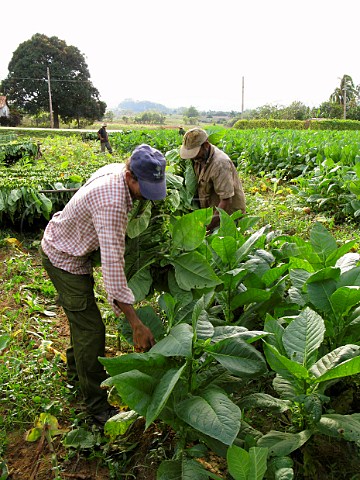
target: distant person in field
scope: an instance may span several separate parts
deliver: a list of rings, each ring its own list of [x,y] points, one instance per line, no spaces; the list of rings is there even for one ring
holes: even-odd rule
[[[109,152],[111,155],[113,152],[111,145],[108,138],[108,133],[106,129],[107,128],[107,124],[105,123],[103,123],[101,128],[99,129],[98,133],[98,137],[100,141],[101,145],[101,152],[105,153],[105,147]]]
[[[178,133],[182,136],[186,133],[183,127],[181,125],[179,128],[179,132]]]
[[[182,145],[180,149],[180,157],[184,159],[188,159],[192,160],[194,171],[197,178],[198,186],[198,197],[201,208],[214,207],[213,219],[206,229],[210,232],[219,226],[220,221],[218,212],[215,207],[218,207],[231,214],[239,210],[245,215],[246,205],[245,196],[239,175],[234,164],[226,154],[208,141],[208,136],[205,130],[198,128],[194,128],[187,131],[184,136]]]
[[[94,173],[90,178],[76,193],[62,211],[55,213],[46,228],[41,243],[43,265],[58,292],[58,304],[62,306],[67,316],[70,327],[70,346],[67,351],[67,366],[68,378],[79,382],[88,412],[98,424],[103,425],[107,420],[118,412],[108,403],[106,391],[99,386],[108,377],[97,357],[105,357],[105,327],[95,299],[92,260],[93,254],[100,249],[102,273],[108,300],[116,315],[124,314],[132,329],[134,346],[143,350],[149,350],[155,343],[151,330],[141,322],[133,306],[135,296],[128,286],[124,271],[125,236],[129,212],[135,199],[163,200],[166,195],[165,159],[161,152],[144,143],[135,149],[126,164],[115,163],[104,166]]]

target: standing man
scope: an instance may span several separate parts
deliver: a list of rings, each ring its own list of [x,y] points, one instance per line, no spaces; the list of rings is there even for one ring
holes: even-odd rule
[[[71,340],[70,347],[67,351],[67,364],[68,374],[78,378],[88,412],[98,424],[103,424],[112,416],[118,412],[108,404],[106,391],[100,388],[100,384],[106,379],[106,372],[97,358],[105,356],[105,327],[94,297],[94,281],[92,273],[91,255],[100,247],[102,273],[109,302],[117,316],[123,312],[132,329],[134,346],[146,350],[155,344],[152,332],[139,319],[133,307],[134,295],[128,286],[124,271],[125,237],[128,215],[135,199],[162,200],[166,195],[165,159],[161,152],[143,143],[135,149],[126,164],[115,163],[104,166],[94,173],[90,178],[76,193],[62,211],[55,213],[46,228],[41,242],[43,265],[58,292],[58,302],[63,308],[69,320]]]
[[[105,153],[105,146],[111,155],[113,153],[113,151],[108,138],[108,132],[106,131],[107,125],[106,123],[103,123],[101,129],[99,129],[98,133],[98,137],[101,143],[101,152]]]
[[[213,231],[220,224],[219,214],[215,207],[218,207],[231,214],[239,209],[245,215],[246,207],[245,196],[239,176],[235,166],[229,157],[217,147],[209,143],[207,134],[205,130],[198,128],[194,128],[187,131],[184,136],[182,145],[180,149],[180,157],[184,159],[191,159],[198,182],[198,195],[201,208],[214,207],[214,213],[211,223],[206,227],[209,232]]]

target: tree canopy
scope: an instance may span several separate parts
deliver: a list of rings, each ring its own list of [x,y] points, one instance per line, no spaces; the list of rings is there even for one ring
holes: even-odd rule
[[[51,97],[55,128],[59,128],[59,116],[66,122],[75,120],[79,123],[81,118],[93,121],[102,117],[106,109],[106,103],[99,100],[99,91],[92,85],[88,68],[83,55],[75,46],[67,46],[66,42],[54,36],[50,37],[37,33],[30,39],[20,44],[14,53],[8,67],[9,73],[6,79],[1,83],[1,89],[8,99],[15,106],[30,114],[37,114],[43,111],[49,111],[49,96],[48,67],[50,74]]]

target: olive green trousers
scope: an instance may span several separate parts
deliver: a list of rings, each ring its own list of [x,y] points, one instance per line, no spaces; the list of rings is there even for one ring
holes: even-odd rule
[[[94,296],[94,280],[92,275],[76,275],[53,266],[47,257],[41,249],[43,266],[56,289],[58,294],[58,304],[62,306],[68,319],[70,327],[70,347],[66,350],[68,377],[78,378],[80,386],[88,412],[93,415],[108,409],[107,392],[99,386],[107,377],[104,367],[99,363],[98,357],[105,357],[105,327]]]

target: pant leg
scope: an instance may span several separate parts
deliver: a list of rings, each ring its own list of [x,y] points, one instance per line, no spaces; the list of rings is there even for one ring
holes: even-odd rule
[[[105,356],[105,327],[95,300],[93,288],[94,282],[91,275],[75,275],[53,266],[47,257],[43,253],[43,264],[59,295],[59,304],[63,307],[70,324],[72,340],[72,349],[81,390],[89,413],[95,414],[100,412],[108,407],[106,391],[100,388],[100,384],[107,378],[104,368],[98,361],[98,356]]]
[[[66,351],[67,367],[67,374],[69,381],[79,381],[77,370],[73,346],[73,338],[71,330],[71,326],[69,323],[70,327],[70,344]]]
[[[113,153],[111,145],[109,142],[106,142],[105,145],[107,149],[109,152],[109,153]]]
[[[105,150],[105,142],[101,142],[101,152],[103,152],[104,154]]]

